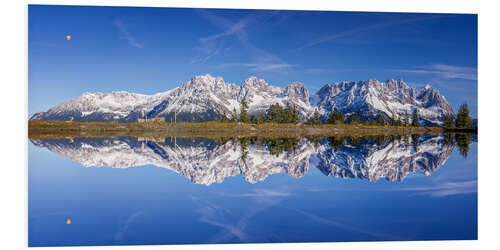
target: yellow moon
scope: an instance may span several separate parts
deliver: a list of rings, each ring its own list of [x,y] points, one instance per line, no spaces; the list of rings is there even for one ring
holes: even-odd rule
[[[70,41],[71,40],[71,36],[69,35],[67,35],[66,38],[67,41]]]
[[[69,218],[66,219],[66,224],[69,224],[67,225],[71,224],[71,219]]]

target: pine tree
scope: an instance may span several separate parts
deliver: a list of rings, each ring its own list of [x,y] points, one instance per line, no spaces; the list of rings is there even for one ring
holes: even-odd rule
[[[290,111],[292,110],[288,109],[284,109],[283,112],[283,116],[281,120],[281,123],[290,123],[292,118],[291,116],[292,116]]]
[[[378,125],[385,126],[386,124],[384,118],[383,119],[382,115],[379,114],[377,119],[377,123]]]
[[[405,114],[403,118],[403,126],[407,126],[406,127],[410,125],[409,120],[409,116],[407,112],[405,110]]]
[[[343,116],[340,111],[336,108],[334,110],[334,118],[333,116],[334,120],[333,123],[336,124],[342,123],[343,121]]]
[[[336,117],[335,116],[335,111],[333,110],[332,109],[329,113],[328,119],[328,123],[331,124],[335,124]],[[336,111],[336,108],[335,109]]]
[[[359,116],[355,113],[351,115],[349,120],[349,124],[359,124],[360,122]]]
[[[467,133],[459,133],[455,134],[455,140],[456,144],[459,149],[459,153],[464,157],[466,158],[469,150],[469,147],[471,135]]]
[[[237,113],[235,108],[233,108],[233,112],[231,118],[231,122],[237,122]]]
[[[222,115],[220,116],[219,121],[222,122],[227,122],[228,120],[226,111],[224,110]]]
[[[279,103],[275,103],[277,104],[271,104],[268,110],[267,115],[267,119],[269,122],[282,123],[284,115],[284,112],[282,108]]]
[[[418,111],[419,110],[415,109],[413,111],[412,117],[412,121],[411,125],[415,127],[418,127],[420,125],[419,122],[419,118]]]
[[[307,123],[314,124],[320,124],[321,122],[321,118],[319,113],[317,109],[316,109],[313,115],[313,116],[308,119],[310,121]]]
[[[344,122],[344,118],[345,120],[344,113],[343,115],[342,111],[337,110],[335,124],[343,124]]]
[[[340,111],[336,108],[334,108],[334,109],[330,111],[328,118],[328,123],[333,124],[342,124],[344,121],[344,116],[341,111]]]
[[[391,121],[391,125],[393,126],[397,126],[397,121],[395,117],[395,115],[396,114],[392,113]]]
[[[261,113],[260,112],[257,116],[257,123],[260,124],[265,122],[265,116]]]
[[[255,115],[251,115],[250,118],[250,122],[253,123],[257,123],[257,119]]]
[[[321,122],[320,114],[319,114],[318,110],[315,110],[315,112],[313,118],[314,124],[320,124]]]
[[[413,149],[415,152],[418,152],[419,139],[420,135],[414,134],[412,136],[411,134]]]
[[[447,115],[444,117],[443,126],[449,128],[453,127],[454,123],[453,118],[451,115]]]
[[[362,117],[360,117],[360,124],[368,124],[368,120],[366,118]]]
[[[249,121],[248,108],[248,106],[245,100],[246,99],[242,99],[240,104],[241,108],[240,117],[239,121],[245,123]]]
[[[299,119],[298,120],[298,116],[295,107],[291,107],[284,110],[284,116],[282,122],[285,123],[297,123]]]
[[[469,111],[467,103],[465,103],[460,106],[458,111],[457,116],[455,123],[455,126],[458,128],[472,128],[470,120]]]

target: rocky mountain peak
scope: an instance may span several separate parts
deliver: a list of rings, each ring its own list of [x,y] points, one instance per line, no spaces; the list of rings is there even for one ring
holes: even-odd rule
[[[242,88],[246,88],[249,89],[253,88],[254,89],[265,88],[269,86],[267,82],[265,80],[257,78],[258,77],[253,76],[243,81]]]
[[[440,125],[446,115],[454,115],[450,105],[437,89],[430,87],[419,89],[413,88],[409,86],[401,79],[396,80],[392,79],[382,83],[374,79],[367,80],[369,81],[335,83],[326,85],[317,92],[318,106],[323,114],[327,114],[331,109],[336,108],[345,113],[350,113],[355,112],[362,117],[366,119],[377,119],[381,114],[387,121],[393,117],[400,119],[406,114],[410,114],[415,108],[419,111],[421,123],[428,125]],[[432,111],[428,109],[435,107]]]
[[[218,79],[208,74],[205,75],[199,76],[195,76],[191,78],[191,80],[185,83],[184,86],[186,86],[198,88],[203,88],[212,87],[216,84],[217,80]],[[221,80],[224,81],[221,78],[219,81]]]
[[[286,87],[285,90],[285,95],[286,95],[291,99],[295,99],[300,100],[305,103],[309,103],[310,97],[309,91],[308,90],[305,85],[299,82],[294,82]]]
[[[409,88],[409,86],[401,79],[396,80],[392,79],[390,80],[388,80],[384,83],[387,85],[394,88]]]
[[[440,124],[446,115],[454,115],[450,105],[437,89],[429,86],[417,89],[409,86],[401,79],[381,82],[375,79],[370,79],[366,81],[352,82],[345,81],[326,84],[315,94],[311,96],[306,86],[299,82],[292,83],[284,88],[268,84],[265,80],[253,76],[245,80],[240,86],[224,82],[224,78],[207,75],[195,76],[181,86],[168,91],[152,95],[146,95],[117,91],[109,93],[85,93],[78,97],[67,102],[63,102],[45,112],[38,113],[30,119],[39,120],[107,121],[130,122],[142,118],[147,114],[148,118],[152,117],[169,119],[176,113],[179,121],[205,121],[217,119],[222,115],[230,116],[233,111],[239,112],[241,100],[245,99],[249,107],[248,112],[252,115],[265,112],[271,104],[278,103],[284,107],[295,106],[302,122],[314,114],[314,110],[318,110],[324,118],[333,108],[337,108],[345,114],[357,113],[364,118],[375,119],[381,115],[385,118],[389,119],[394,116],[398,118],[417,109],[424,124]]]

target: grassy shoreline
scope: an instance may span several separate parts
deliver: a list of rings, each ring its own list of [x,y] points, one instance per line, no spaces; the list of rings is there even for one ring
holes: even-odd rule
[[[446,129],[439,127],[417,127],[362,125],[353,125],[345,124],[339,125],[325,124],[317,125],[264,123],[260,124],[238,123],[206,122],[196,123],[182,123],[172,124],[165,122],[141,122],[125,123],[103,122],[72,122],[50,121],[28,121],[28,137],[33,139],[42,138],[83,137],[98,137],[121,136],[148,137],[207,137],[211,138],[218,137],[245,137],[250,136],[273,137],[329,136],[342,135],[373,135],[416,134],[436,134],[445,132]]]

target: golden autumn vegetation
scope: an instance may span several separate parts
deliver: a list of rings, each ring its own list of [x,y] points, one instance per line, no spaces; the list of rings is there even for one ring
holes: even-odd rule
[[[287,137],[317,135],[326,136],[343,134],[348,135],[406,134],[443,133],[444,129],[437,127],[419,127],[403,126],[355,124],[298,124],[268,123],[256,124],[236,122],[235,123],[223,122],[202,122],[178,123],[174,124],[160,121],[124,123],[108,122],[73,122],[51,121],[28,121],[28,134],[30,138],[76,137],[104,137],[109,136],[166,137],[170,136],[189,137],[225,137],[229,136],[234,137],[246,136]]]

